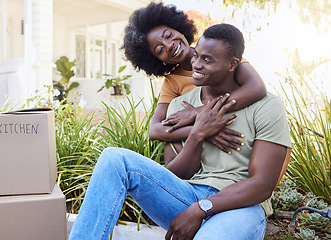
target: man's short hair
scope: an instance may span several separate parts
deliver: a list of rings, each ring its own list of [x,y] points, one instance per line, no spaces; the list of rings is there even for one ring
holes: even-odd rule
[[[214,25],[208,28],[204,31],[203,36],[206,38],[219,40],[226,44],[227,48],[228,56],[228,58],[232,59],[233,58],[238,58],[240,62],[241,61],[245,46],[243,35],[240,31],[240,30],[233,26],[233,25],[223,23],[221,24]]]

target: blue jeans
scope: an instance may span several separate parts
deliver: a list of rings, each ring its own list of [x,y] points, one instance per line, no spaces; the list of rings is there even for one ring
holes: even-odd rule
[[[191,184],[179,178],[171,172],[156,162],[127,149],[113,148],[107,148],[102,153],[96,165],[88,187],[86,195],[70,235],[70,240],[82,240],[86,239],[91,240],[108,239],[118,219],[125,199],[128,192],[149,217],[156,223],[163,228],[167,230],[170,224],[175,217],[193,203],[201,199],[209,197],[217,193],[219,191],[212,187],[204,185]],[[204,222],[193,240],[248,239],[256,240],[263,239],[266,226],[265,212],[260,205],[255,205],[250,207],[228,211],[216,214],[208,220]]]

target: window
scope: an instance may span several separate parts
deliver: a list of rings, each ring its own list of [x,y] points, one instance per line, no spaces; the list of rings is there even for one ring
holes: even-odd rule
[[[77,29],[75,32],[75,42],[76,76],[78,77],[92,79],[98,79],[102,78],[107,71],[106,67],[107,65],[107,51],[106,24],[101,24],[99,25],[91,26],[84,28]]]
[[[86,61],[85,60],[86,56],[85,51],[85,36],[80,35],[76,35],[76,76],[84,78],[85,76],[85,65]]]
[[[7,0],[3,2],[0,1],[1,6],[6,8],[0,13],[0,62],[7,59],[24,58],[24,0],[20,0],[14,1]],[[7,20],[3,21],[4,17]]]
[[[112,42],[111,45],[111,53],[110,51],[111,59],[111,73],[109,74],[116,75],[117,71],[116,66],[116,46],[117,46],[115,42]]]
[[[105,65],[106,67],[106,40],[100,39],[98,39],[94,37],[91,38],[90,47],[90,65],[91,63],[90,73],[91,73],[89,77],[94,78],[102,78],[103,74],[107,73],[106,72]]]

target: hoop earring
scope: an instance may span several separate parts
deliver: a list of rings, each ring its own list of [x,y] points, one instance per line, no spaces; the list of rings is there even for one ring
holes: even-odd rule
[[[168,64],[164,62],[163,61],[163,65],[167,66],[166,65]]]

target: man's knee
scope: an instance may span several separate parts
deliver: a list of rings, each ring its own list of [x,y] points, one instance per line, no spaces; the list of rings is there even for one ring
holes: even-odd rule
[[[109,165],[109,164],[113,165],[113,164],[117,165],[117,164],[122,162],[125,149],[118,148],[114,147],[106,147],[102,152],[98,160],[98,163],[96,164],[103,165]]]
[[[109,155],[109,154],[111,155],[120,153],[124,152],[122,151],[126,149],[115,147],[109,147],[105,148],[102,152],[102,154],[106,154]]]
[[[257,239],[263,239],[264,234],[266,225],[266,221],[263,209],[259,205],[255,205],[250,207],[239,209],[227,211],[217,214],[212,217],[203,224],[193,240],[210,239],[214,240],[225,239]]]

